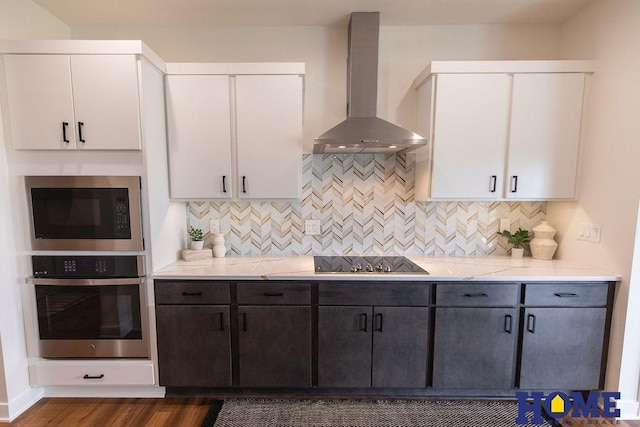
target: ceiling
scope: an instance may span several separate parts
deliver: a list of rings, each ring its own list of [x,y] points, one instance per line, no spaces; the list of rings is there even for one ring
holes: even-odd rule
[[[187,26],[322,26],[345,25],[351,12],[380,11],[382,25],[444,25],[467,24],[558,24],[594,0],[33,0],[72,28],[93,27],[164,27]]]

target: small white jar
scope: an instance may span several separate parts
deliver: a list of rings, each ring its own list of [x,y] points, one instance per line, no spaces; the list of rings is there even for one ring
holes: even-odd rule
[[[213,242],[213,253],[214,257],[220,258],[225,256],[226,252],[224,233],[217,233],[214,235]]]

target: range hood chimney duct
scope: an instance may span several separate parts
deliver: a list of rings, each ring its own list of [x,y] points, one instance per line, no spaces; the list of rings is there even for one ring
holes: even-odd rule
[[[315,139],[314,153],[370,153],[407,151],[426,144],[427,140],[419,135],[377,117],[376,118],[377,99],[379,27],[379,12],[354,12],[351,16],[348,35],[347,84],[347,119]]]

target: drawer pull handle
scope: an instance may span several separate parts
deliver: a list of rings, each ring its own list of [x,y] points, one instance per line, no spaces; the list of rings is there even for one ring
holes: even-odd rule
[[[220,327],[219,330],[222,331],[224,331],[224,314],[225,313],[221,312],[219,314]]]
[[[368,328],[368,315],[365,313],[363,313],[359,315],[360,321],[360,325],[362,325],[364,326],[361,326],[360,331],[367,332]]]
[[[527,331],[531,333],[535,333],[535,319],[536,321],[535,315],[531,314],[530,313],[527,317]]]
[[[105,375],[103,374],[102,374],[95,376],[91,376],[87,374],[86,373],[83,377],[83,379],[88,380],[94,380],[103,379]]]
[[[557,297],[564,298],[570,297],[568,298],[574,297],[578,297],[578,294],[574,293],[555,293],[553,294]]]
[[[484,293],[466,293],[465,292],[464,297],[471,298],[484,298],[488,297],[488,294]]]
[[[203,292],[186,292],[186,291],[181,294],[184,296],[202,296],[203,294]]]
[[[242,313],[242,328],[243,332],[246,332],[247,330],[247,315],[246,313]]]
[[[383,315],[380,313],[379,313],[375,315],[377,324],[376,331],[382,333],[383,331]]]
[[[505,314],[504,325],[504,331],[509,334],[513,333],[512,332],[512,316],[507,314],[506,316]]]
[[[281,297],[285,294],[282,292],[264,292],[264,296],[267,297]]]

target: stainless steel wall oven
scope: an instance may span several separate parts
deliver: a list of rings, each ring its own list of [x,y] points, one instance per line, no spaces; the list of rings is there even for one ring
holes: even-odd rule
[[[25,180],[28,198],[31,221],[31,241],[33,250],[47,250],[90,251],[97,250],[140,251],[144,249],[142,234],[140,193],[140,176],[27,176]]]
[[[149,358],[149,347],[144,279],[144,256],[32,256],[33,277],[28,280],[34,285],[38,320],[40,356],[44,358]]]

